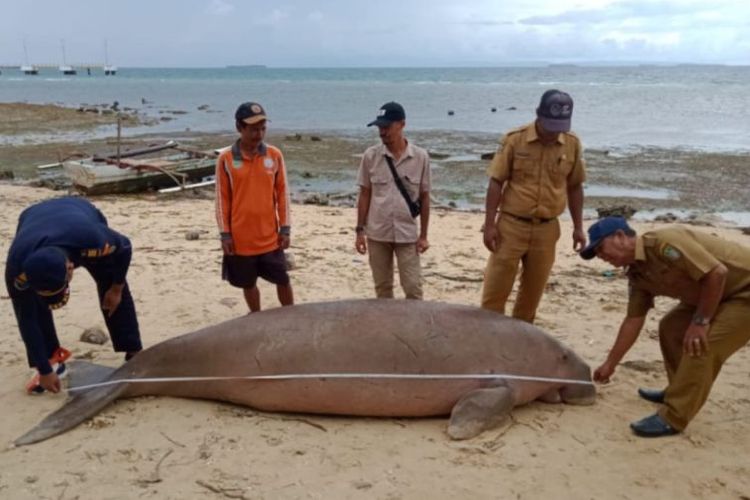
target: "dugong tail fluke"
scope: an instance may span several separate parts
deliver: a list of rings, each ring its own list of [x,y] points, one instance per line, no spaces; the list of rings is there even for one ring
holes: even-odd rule
[[[14,442],[16,446],[32,444],[53,437],[70,429],[98,413],[122,394],[127,387],[127,384],[114,384],[83,391],[70,398],[65,405],[46,417],[35,427]],[[70,388],[93,384],[110,378],[116,370],[115,369],[80,361],[75,361],[68,363],[71,373]]]

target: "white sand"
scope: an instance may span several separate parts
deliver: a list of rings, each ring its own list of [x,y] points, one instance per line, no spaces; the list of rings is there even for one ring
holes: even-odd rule
[[[34,498],[390,498],[750,498],[750,348],[741,349],[725,366],[705,407],[683,435],[651,441],[632,436],[627,423],[654,412],[655,406],[636,397],[637,386],[662,387],[665,382],[656,334],[658,314],[653,313],[642,336],[608,385],[600,387],[598,402],[590,408],[536,403],[514,410],[510,422],[473,440],[455,443],[445,436],[446,419],[374,419],[265,414],[216,402],[151,397],[117,402],[90,421],[69,432],[40,444],[0,451],[0,498]],[[150,344],[246,313],[241,293],[220,280],[220,257],[211,200],[182,197],[170,199],[120,197],[95,200],[114,228],[131,237],[135,250],[129,278],[136,300],[144,344]],[[538,325],[571,346],[595,368],[604,359],[616,333],[626,305],[626,279],[602,275],[609,267],[600,261],[584,262],[571,251],[570,224],[565,222],[556,265],[539,312]],[[353,251],[355,210],[295,205],[292,250],[298,268],[291,273],[298,303],[373,295],[367,261]],[[438,212],[433,215],[430,236],[432,246],[424,258],[425,298],[465,304],[478,304],[486,252],[481,244],[481,214]],[[26,397],[23,388],[29,373],[7,291],[0,290],[0,374],[1,442],[9,444],[63,402],[65,396]],[[102,325],[93,282],[83,270],[76,275],[69,305],[55,314],[61,342],[78,356],[114,366],[122,360],[110,347],[80,343],[82,329]],[[5,256],[21,209],[56,192],[0,184],[0,253]],[[712,232],[750,245],[750,238],[733,229],[706,228]],[[273,287],[262,284],[263,306],[278,307]],[[187,241],[184,234],[190,230],[206,231],[198,241]],[[664,312],[673,301],[659,300],[657,312]],[[640,232],[655,225],[635,224]]]

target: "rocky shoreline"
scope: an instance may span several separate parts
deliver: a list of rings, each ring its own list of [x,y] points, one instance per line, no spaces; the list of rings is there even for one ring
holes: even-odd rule
[[[735,223],[742,225],[746,215],[750,226],[750,191],[744,187],[750,184],[750,156],[739,153],[720,153],[643,147],[631,150],[585,150],[587,164],[586,207],[591,216],[594,211],[627,205],[629,213],[654,219],[688,221],[699,219],[722,221],[721,213],[738,214]],[[281,148],[285,155],[293,197],[297,202],[321,205],[353,206],[356,198],[356,173],[362,152],[379,139],[370,129],[340,134],[276,130],[270,128],[268,142]],[[485,170],[497,144],[498,135],[450,131],[409,131],[408,136],[414,143],[426,148],[431,153],[433,170],[433,198],[436,206],[467,211],[482,210],[487,180]],[[116,146],[113,138],[84,139],[75,141],[50,141],[43,143],[0,144],[0,178],[28,180],[36,177],[35,166],[60,161],[70,156],[111,153]],[[120,147],[134,149],[175,139],[193,148],[212,149],[226,146],[235,139],[236,133],[206,133],[187,131],[181,133],[133,135],[125,134]],[[32,122],[37,123],[58,112],[66,115],[65,129],[100,127],[103,116],[111,121],[111,116],[54,106],[6,105],[4,109],[23,114],[40,113]],[[135,117],[130,123],[139,123]]]

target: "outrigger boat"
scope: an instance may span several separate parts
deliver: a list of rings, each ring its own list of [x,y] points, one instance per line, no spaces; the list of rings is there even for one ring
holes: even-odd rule
[[[87,195],[118,194],[151,190],[172,191],[212,185],[218,151],[203,151],[183,146],[174,140],[164,144],[105,157],[97,156],[79,159],[68,159],[56,164],[37,166],[41,179],[49,179],[59,176],[60,170],[68,177],[76,190]]]

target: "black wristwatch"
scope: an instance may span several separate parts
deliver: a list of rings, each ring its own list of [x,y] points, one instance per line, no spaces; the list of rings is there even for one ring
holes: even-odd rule
[[[365,228],[363,225],[357,225],[355,228],[355,232],[358,234],[364,232]]]

